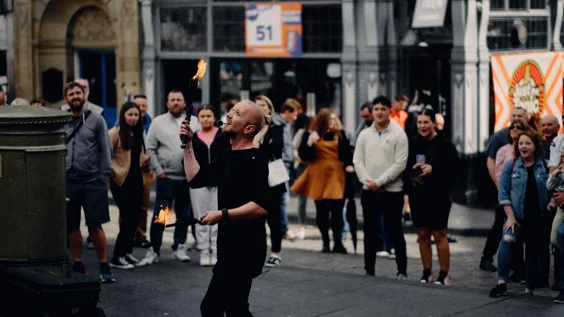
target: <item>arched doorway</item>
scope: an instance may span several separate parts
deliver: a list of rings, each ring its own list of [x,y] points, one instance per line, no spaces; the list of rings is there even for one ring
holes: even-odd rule
[[[90,91],[88,101],[104,108],[104,116],[109,127],[114,125],[116,118],[116,103],[117,99],[116,76],[116,59],[115,48],[117,47],[116,34],[108,15],[97,6],[88,6],[81,9],[74,14],[68,26],[67,35],[67,46],[70,51],[68,56],[72,58],[72,78],[67,79],[84,78],[89,82]]]

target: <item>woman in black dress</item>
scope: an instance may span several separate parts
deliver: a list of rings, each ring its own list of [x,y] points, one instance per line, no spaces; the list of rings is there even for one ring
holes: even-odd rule
[[[447,239],[447,227],[451,204],[450,191],[455,182],[459,167],[459,157],[454,145],[441,134],[437,133],[435,127],[435,112],[431,109],[424,109],[417,117],[417,124],[418,134],[412,137],[409,144],[409,153],[406,174],[407,181],[405,182],[409,196],[413,222],[417,230],[420,250],[424,270],[420,282],[425,283],[433,282],[432,263],[432,250],[431,235],[435,239],[441,270],[435,284],[447,285],[450,280],[449,270],[450,258],[449,243]]]

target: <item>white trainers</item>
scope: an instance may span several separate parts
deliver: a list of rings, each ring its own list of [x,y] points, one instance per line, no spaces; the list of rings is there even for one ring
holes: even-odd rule
[[[306,235],[306,231],[305,227],[300,227],[300,228],[297,235],[299,240],[304,240]]]
[[[380,251],[376,253],[376,256],[380,258],[388,258],[390,257],[390,253],[386,251]]]
[[[399,273],[398,273],[396,277],[397,280],[407,280],[407,276],[405,274]]]
[[[212,250],[211,254],[211,258],[210,262],[212,266],[215,266],[218,260],[217,257],[217,251],[213,252]]]
[[[210,266],[211,264],[211,254],[209,250],[207,249],[200,251],[200,258],[199,262],[200,266]]]
[[[172,252],[172,259],[177,260],[181,262],[187,262],[191,260],[191,259],[186,253],[185,245],[183,244],[179,244],[176,250]]]
[[[144,258],[140,261],[138,266],[142,266],[149,265],[156,263],[158,263],[160,259],[159,260],[159,255],[155,252],[153,251],[153,247],[150,247],[147,251],[147,252]]]

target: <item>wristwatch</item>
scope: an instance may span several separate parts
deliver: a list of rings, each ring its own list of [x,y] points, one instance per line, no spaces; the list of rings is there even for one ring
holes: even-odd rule
[[[222,222],[227,223],[229,219],[228,209],[227,208],[223,208],[222,210],[221,208],[222,216]]]

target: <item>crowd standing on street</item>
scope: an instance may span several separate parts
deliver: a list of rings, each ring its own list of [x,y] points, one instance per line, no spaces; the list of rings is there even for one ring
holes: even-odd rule
[[[456,147],[444,134],[445,117],[431,106],[417,101],[410,106],[407,96],[400,94],[393,101],[382,95],[360,106],[361,123],[352,135],[345,131],[337,113],[329,108],[320,109],[314,117],[307,116],[298,100],[287,98],[278,110],[267,95],[239,102],[236,96],[223,94],[221,108],[201,104],[193,113],[186,114],[185,96],[177,89],[167,94],[167,112],[152,119],[147,112],[147,96],[140,94],[121,105],[117,124],[108,131],[100,107],[88,101],[89,89],[87,80],[79,79],[65,86],[63,110],[70,111],[73,119],[65,126],[67,151],[66,162],[68,244],[73,258],[72,271],[84,274],[88,272],[82,260],[83,242],[80,226],[82,209],[88,231],[87,245],[96,251],[99,263],[100,280],[105,283],[116,282],[110,269],[132,269],[160,262],[164,227],[159,221],[169,209],[176,214],[172,259],[182,262],[192,261],[186,251],[199,250],[199,265],[214,267],[212,280],[201,305],[202,316],[251,316],[248,303],[252,280],[262,273],[263,267],[274,268],[282,265],[282,242],[306,238],[307,199],[313,200],[316,208],[316,223],[322,239],[321,252],[347,254],[343,241],[348,231],[356,231],[356,195],[360,196],[364,221],[364,272],[375,277],[377,256],[396,260],[397,279],[407,280],[407,252],[402,223],[410,219],[416,229],[422,264],[422,275],[418,282],[448,285],[454,282],[450,270],[450,244],[457,241],[447,230],[452,201],[451,192],[463,170]],[[525,284],[525,294],[532,295],[536,289],[549,286],[551,254],[554,258],[554,283],[550,288],[560,292],[553,301],[564,304],[564,153],[564,135],[559,135],[561,124],[555,116],[530,116],[524,108],[514,107],[511,112],[509,127],[492,134],[486,149],[486,167],[498,192],[493,221],[478,267],[484,271],[497,272],[497,282],[490,292],[491,297],[506,296],[509,282]],[[119,232],[109,262],[103,224],[109,222],[108,184],[119,211]],[[298,231],[295,235],[289,228],[286,208],[289,194],[298,195]],[[152,218],[148,216],[151,187],[156,180],[156,196]],[[23,100],[12,105],[44,107],[46,102],[38,98],[29,103]],[[192,228],[195,243],[188,245],[188,228],[192,218],[200,222]],[[432,267],[433,243],[437,250],[440,269],[434,273]],[[133,247],[147,249],[143,259],[133,257]],[[266,223],[270,234],[270,257],[266,256]],[[0,106],[7,100],[0,89]],[[218,120],[221,109],[227,112]],[[150,221],[149,240],[146,233]],[[497,253],[497,268],[493,263]]]

